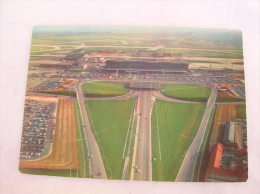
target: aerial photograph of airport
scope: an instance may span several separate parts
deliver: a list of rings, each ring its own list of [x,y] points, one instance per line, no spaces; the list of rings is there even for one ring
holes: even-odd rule
[[[32,35],[24,109],[19,165],[19,172],[27,174],[87,178],[121,180],[179,182],[245,182],[248,178],[247,128],[242,33],[238,30],[194,28],[184,28],[165,26],[35,26]]]

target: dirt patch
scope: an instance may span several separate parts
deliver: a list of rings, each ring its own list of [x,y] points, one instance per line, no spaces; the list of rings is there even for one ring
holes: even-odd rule
[[[49,102],[58,102],[58,98],[54,97],[50,97],[36,96],[26,96],[25,99],[28,100],[44,101]]]

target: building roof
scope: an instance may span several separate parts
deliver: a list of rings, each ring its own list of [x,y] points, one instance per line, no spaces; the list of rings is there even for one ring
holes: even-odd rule
[[[229,141],[233,143],[234,143],[235,139],[235,122],[230,121],[225,124],[224,139],[225,142]]]
[[[219,168],[221,167],[222,157],[224,149],[224,146],[220,143],[218,143],[214,145],[211,152],[209,164],[209,168]]]

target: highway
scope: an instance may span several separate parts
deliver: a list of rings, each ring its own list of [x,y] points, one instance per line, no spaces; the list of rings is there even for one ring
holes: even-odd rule
[[[211,113],[215,104],[216,99],[217,95],[215,91],[213,89],[211,95],[208,101],[206,107],[200,126],[196,135],[193,141],[185,155],[185,156],[175,180],[177,182],[192,182],[193,180],[193,176],[196,164],[197,159],[202,141],[207,128],[207,126],[209,119]]]
[[[140,112],[138,114],[137,123],[137,127],[135,137],[134,149],[133,154],[132,168],[131,169],[130,180],[146,180],[151,181],[152,179],[152,155],[151,132],[151,117],[154,100],[154,98],[151,91],[140,91],[137,102],[137,108],[138,106]]]
[[[87,141],[88,155],[89,161],[89,165],[90,177],[95,178],[103,179],[107,179],[107,177],[104,165],[99,148],[94,136],[92,132],[84,102],[84,97],[82,91],[80,87],[81,82],[76,83],[76,87],[77,99],[79,104],[81,117],[84,124],[84,130],[85,128],[84,134]]]
[[[80,106],[80,110],[85,128],[85,135],[88,143],[89,155],[90,167],[92,177],[99,178],[107,178],[103,162],[98,145],[92,132],[89,122],[87,112],[85,108],[84,100],[121,100],[136,97],[136,104],[134,108],[134,116],[137,122],[135,134],[131,133],[130,137],[134,138],[133,154],[130,175],[130,180],[143,180],[152,181],[152,153],[151,130],[151,116],[154,102],[156,98],[166,101],[184,103],[205,104],[205,102],[195,102],[171,98],[163,95],[158,91],[147,90],[133,91],[121,96],[100,98],[85,98],[82,93],[79,82],[76,86],[77,97]],[[184,182],[194,181],[192,179],[202,139],[206,130],[210,114],[215,104],[217,95],[213,89],[212,93],[206,105],[206,107],[200,126],[196,135],[185,156],[175,181]],[[126,179],[130,157],[129,152],[133,145],[128,145],[127,157],[124,158],[125,162],[122,179]]]

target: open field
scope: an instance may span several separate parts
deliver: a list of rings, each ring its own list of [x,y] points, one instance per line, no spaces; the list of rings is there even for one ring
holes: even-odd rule
[[[245,105],[233,104],[218,104],[216,108],[216,112],[214,117],[213,124],[210,134],[209,138],[209,146],[210,148],[219,141],[219,140],[222,137],[225,123],[231,120],[238,119],[245,119],[246,115],[246,112]]]
[[[206,49],[202,51],[203,50],[196,50],[184,48],[182,49],[168,49],[164,48],[157,51],[159,53],[171,53],[183,55],[188,56],[205,57],[222,58],[235,58],[242,59],[243,57],[243,53],[240,51],[226,52],[220,51],[222,50],[216,51],[210,51],[206,50]]]
[[[153,180],[160,181],[174,181],[184,157],[187,150],[194,138],[198,129],[205,109],[205,105],[201,104],[195,104],[175,103],[158,100],[155,103],[152,115],[152,141],[153,163]]]
[[[125,84],[121,83],[117,83],[98,81],[94,81],[96,82],[87,82],[83,84],[82,85],[81,87],[84,94],[88,97],[110,97],[123,95],[129,92],[129,90],[125,88]]]
[[[209,87],[196,85],[190,84],[178,84],[174,85],[172,84],[170,85],[166,85],[161,88],[161,93],[167,96],[176,98],[181,99],[193,101],[207,101],[207,100],[211,93],[211,89]]]
[[[36,92],[48,94],[59,95],[70,96],[74,97],[76,96],[76,92],[72,90],[36,90],[31,92]]]
[[[123,153],[128,129],[131,112],[134,100],[130,99],[128,100],[104,101],[100,101],[90,100],[85,102],[89,117],[90,123],[100,150],[105,166],[107,174],[110,179],[121,179],[124,163]]]
[[[43,169],[53,169],[66,170],[77,169],[77,154],[76,131],[76,125],[74,109],[74,103],[73,99],[60,98],[58,104],[55,132],[52,150],[51,154],[47,157],[43,159],[39,160],[31,161],[26,161],[20,160],[19,166],[20,168]]]

